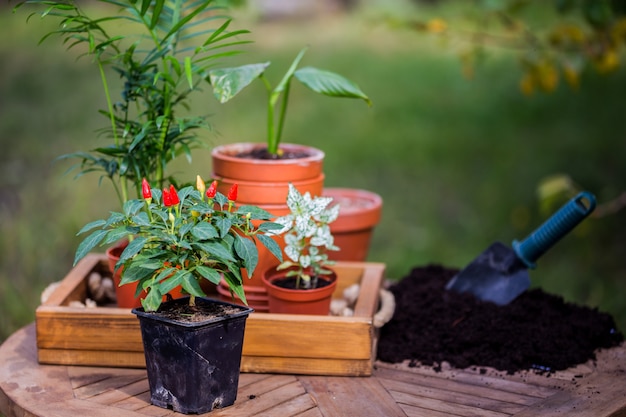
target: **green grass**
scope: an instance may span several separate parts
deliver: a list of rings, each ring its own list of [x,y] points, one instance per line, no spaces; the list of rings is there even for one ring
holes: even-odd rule
[[[626,122],[623,115],[623,93],[626,89],[625,71],[604,77],[586,74],[581,91],[557,90],[554,94],[527,98],[518,93],[519,67],[508,55],[490,56],[471,81],[463,78],[455,52],[436,41],[400,30],[391,30],[357,14],[349,19],[326,19],[322,30],[319,22],[257,24],[252,31],[259,37],[252,53],[236,59],[247,62],[273,60],[270,77],[278,78],[303,44],[312,45],[303,63],[333,70],[353,78],[372,98],[375,106],[368,108],[361,102],[320,97],[294,86],[284,140],[316,146],[326,151],[326,185],[370,189],[384,197],[384,214],[373,241],[369,260],[387,263],[387,276],[398,280],[416,266],[434,262],[457,268],[467,264],[495,239],[508,243],[523,237],[542,222],[536,191],[541,180],[556,173],[567,173],[580,185],[596,194],[601,204],[618,196],[626,187]],[[97,188],[97,177],[73,180],[71,175],[62,175],[69,165],[52,161],[60,154],[87,149],[101,142],[92,132],[104,122],[94,110],[103,106],[97,71],[86,60],[77,62],[52,41],[37,48],[37,22],[24,24],[24,14],[14,16],[0,15],[0,27],[13,41],[0,44],[0,225],[0,341],[21,326],[33,320],[41,291],[50,283],[61,279],[70,268],[78,239],[74,234],[82,225],[118,207],[108,183]],[[623,211],[608,217],[590,219],[546,254],[531,273],[532,285],[614,314],[621,329],[626,328],[626,307],[621,296],[626,288],[625,244],[626,218]],[[205,135],[209,145],[238,141],[263,141],[264,127],[263,91],[258,85],[222,107],[208,96],[200,105],[210,113],[216,130]],[[192,165],[180,160],[172,169],[192,179],[198,174],[210,177],[209,149],[196,153]]]

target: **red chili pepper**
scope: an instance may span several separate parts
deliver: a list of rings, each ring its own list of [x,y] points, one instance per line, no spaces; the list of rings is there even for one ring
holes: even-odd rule
[[[165,207],[169,207],[173,205],[170,193],[165,187],[163,190],[163,204]]]
[[[142,183],[142,188],[143,198],[147,200],[152,198],[152,194],[151,190],[150,185],[146,179],[147,178],[143,178]]]
[[[205,193],[208,198],[213,198],[215,197],[217,192],[217,187],[218,183],[215,179]]]
[[[238,185],[236,182],[235,184],[233,184],[228,193],[227,197],[229,201],[236,201],[237,197]]]
[[[170,195],[171,201],[171,205],[178,205],[180,202],[177,192],[173,185],[170,185],[169,193]]]

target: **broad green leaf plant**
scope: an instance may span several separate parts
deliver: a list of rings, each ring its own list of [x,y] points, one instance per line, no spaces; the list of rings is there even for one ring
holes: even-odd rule
[[[306,47],[300,51],[279,83],[273,88],[266,76],[265,71],[269,66],[271,62],[244,65],[239,67],[210,69],[209,75],[214,94],[221,103],[225,103],[234,97],[256,79],[262,79],[268,93],[267,110],[267,149],[270,154],[280,155],[280,144],[287,111],[291,82],[295,78],[307,88],[317,93],[332,97],[338,97],[362,99],[370,106],[372,101],[355,83],[336,73],[311,67],[297,69],[307,49]],[[280,108],[276,108],[280,102]]]
[[[53,36],[59,36],[68,49],[79,51],[95,63],[101,78],[106,107],[99,111],[107,120],[106,124],[98,133],[112,140],[110,144],[84,152],[72,153],[61,157],[80,160],[72,169],[78,170],[77,177],[93,172],[100,173],[100,183],[104,177],[110,179],[122,204],[130,198],[129,189],[133,187],[139,197],[142,178],[147,178],[151,185],[161,188],[165,182],[176,183],[175,178],[166,175],[166,166],[181,154],[191,161],[191,150],[204,145],[197,136],[198,129],[209,128],[205,115],[189,115],[191,95],[199,92],[208,79],[208,73],[222,58],[240,52],[235,48],[249,41],[238,38],[248,30],[228,30],[231,22],[216,0],[99,0],[85,3],[77,0],[26,0],[15,7],[35,7],[36,11],[30,14],[29,20],[38,15],[43,19],[56,19],[59,24],[58,28],[46,34],[41,42]],[[113,78],[120,78],[122,87],[120,98],[113,97]]]
[[[240,206],[235,209],[236,186],[225,196],[218,192],[216,181],[205,191],[204,181],[198,179],[196,188],[188,186],[177,191],[172,185],[168,190],[150,189],[146,181],[142,199],[130,199],[123,204],[123,212],[112,212],[108,219],[94,221],[84,226],[79,234],[90,232],[78,247],[75,257],[75,264],[97,246],[110,244],[130,234],[135,236],[122,253],[116,269],[122,268],[121,285],[137,282],[137,297],[143,289],[148,293],[141,301],[145,311],[156,311],[162,302],[163,296],[179,286],[190,295],[189,303],[194,306],[196,297],[205,295],[200,285],[202,279],[217,285],[223,277],[232,292],[246,303],[241,271],[244,267],[251,277],[258,263],[258,251],[255,241],[259,241],[282,263],[282,251],[272,238],[282,226],[267,220],[272,217],[270,213],[255,206]]]
[[[284,233],[285,246],[284,253],[290,259],[281,263],[276,270],[281,270],[291,268],[287,273],[287,277],[296,276],[296,288],[308,289],[317,288],[318,278],[322,275],[327,275],[332,272],[327,267],[333,265],[335,261],[329,260],[327,251],[336,251],[340,249],[334,243],[334,238],[330,229],[330,224],[338,218],[340,208],[339,204],[331,205],[333,199],[329,197],[311,197],[310,193],[301,194],[293,184],[289,184],[287,203],[291,213],[278,218],[274,221],[283,227],[278,233]]]

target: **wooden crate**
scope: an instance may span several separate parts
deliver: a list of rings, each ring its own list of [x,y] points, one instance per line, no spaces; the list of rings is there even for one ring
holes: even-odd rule
[[[378,263],[338,262],[335,267],[338,273],[339,281],[335,296],[340,297],[344,288],[355,283],[361,283],[361,291],[352,317],[319,316],[253,313],[248,317],[245,333],[241,368],[243,372],[280,373],[318,375],[370,376],[375,357],[377,335],[372,320],[378,308],[379,296],[385,265]],[[127,309],[112,307],[83,308],[69,306],[71,301],[84,301],[87,293],[87,276],[94,271],[107,271],[106,258],[98,254],[90,254],[71,270],[52,294],[36,311],[36,324],[38,357],[39,363],[50,364],[128,367],[145,367],[145,362],[138,319]]]

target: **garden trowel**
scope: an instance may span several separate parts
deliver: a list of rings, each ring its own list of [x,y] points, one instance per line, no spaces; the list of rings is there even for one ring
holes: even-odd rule
[[[590,192],[582,192],[562,207],[539,227],[521,242],[514,240],[512,249],[499,242],[495,242],[484,251],[471,263],[464,268],[447,283],[446,289],[458,292],[470,292],[479,299],[501,305],[508,304],[527,289],[530,285],[530,280],[527,268],[535,268],[535,261],[564,236],[568,233],[595,209],[595,197]]]

